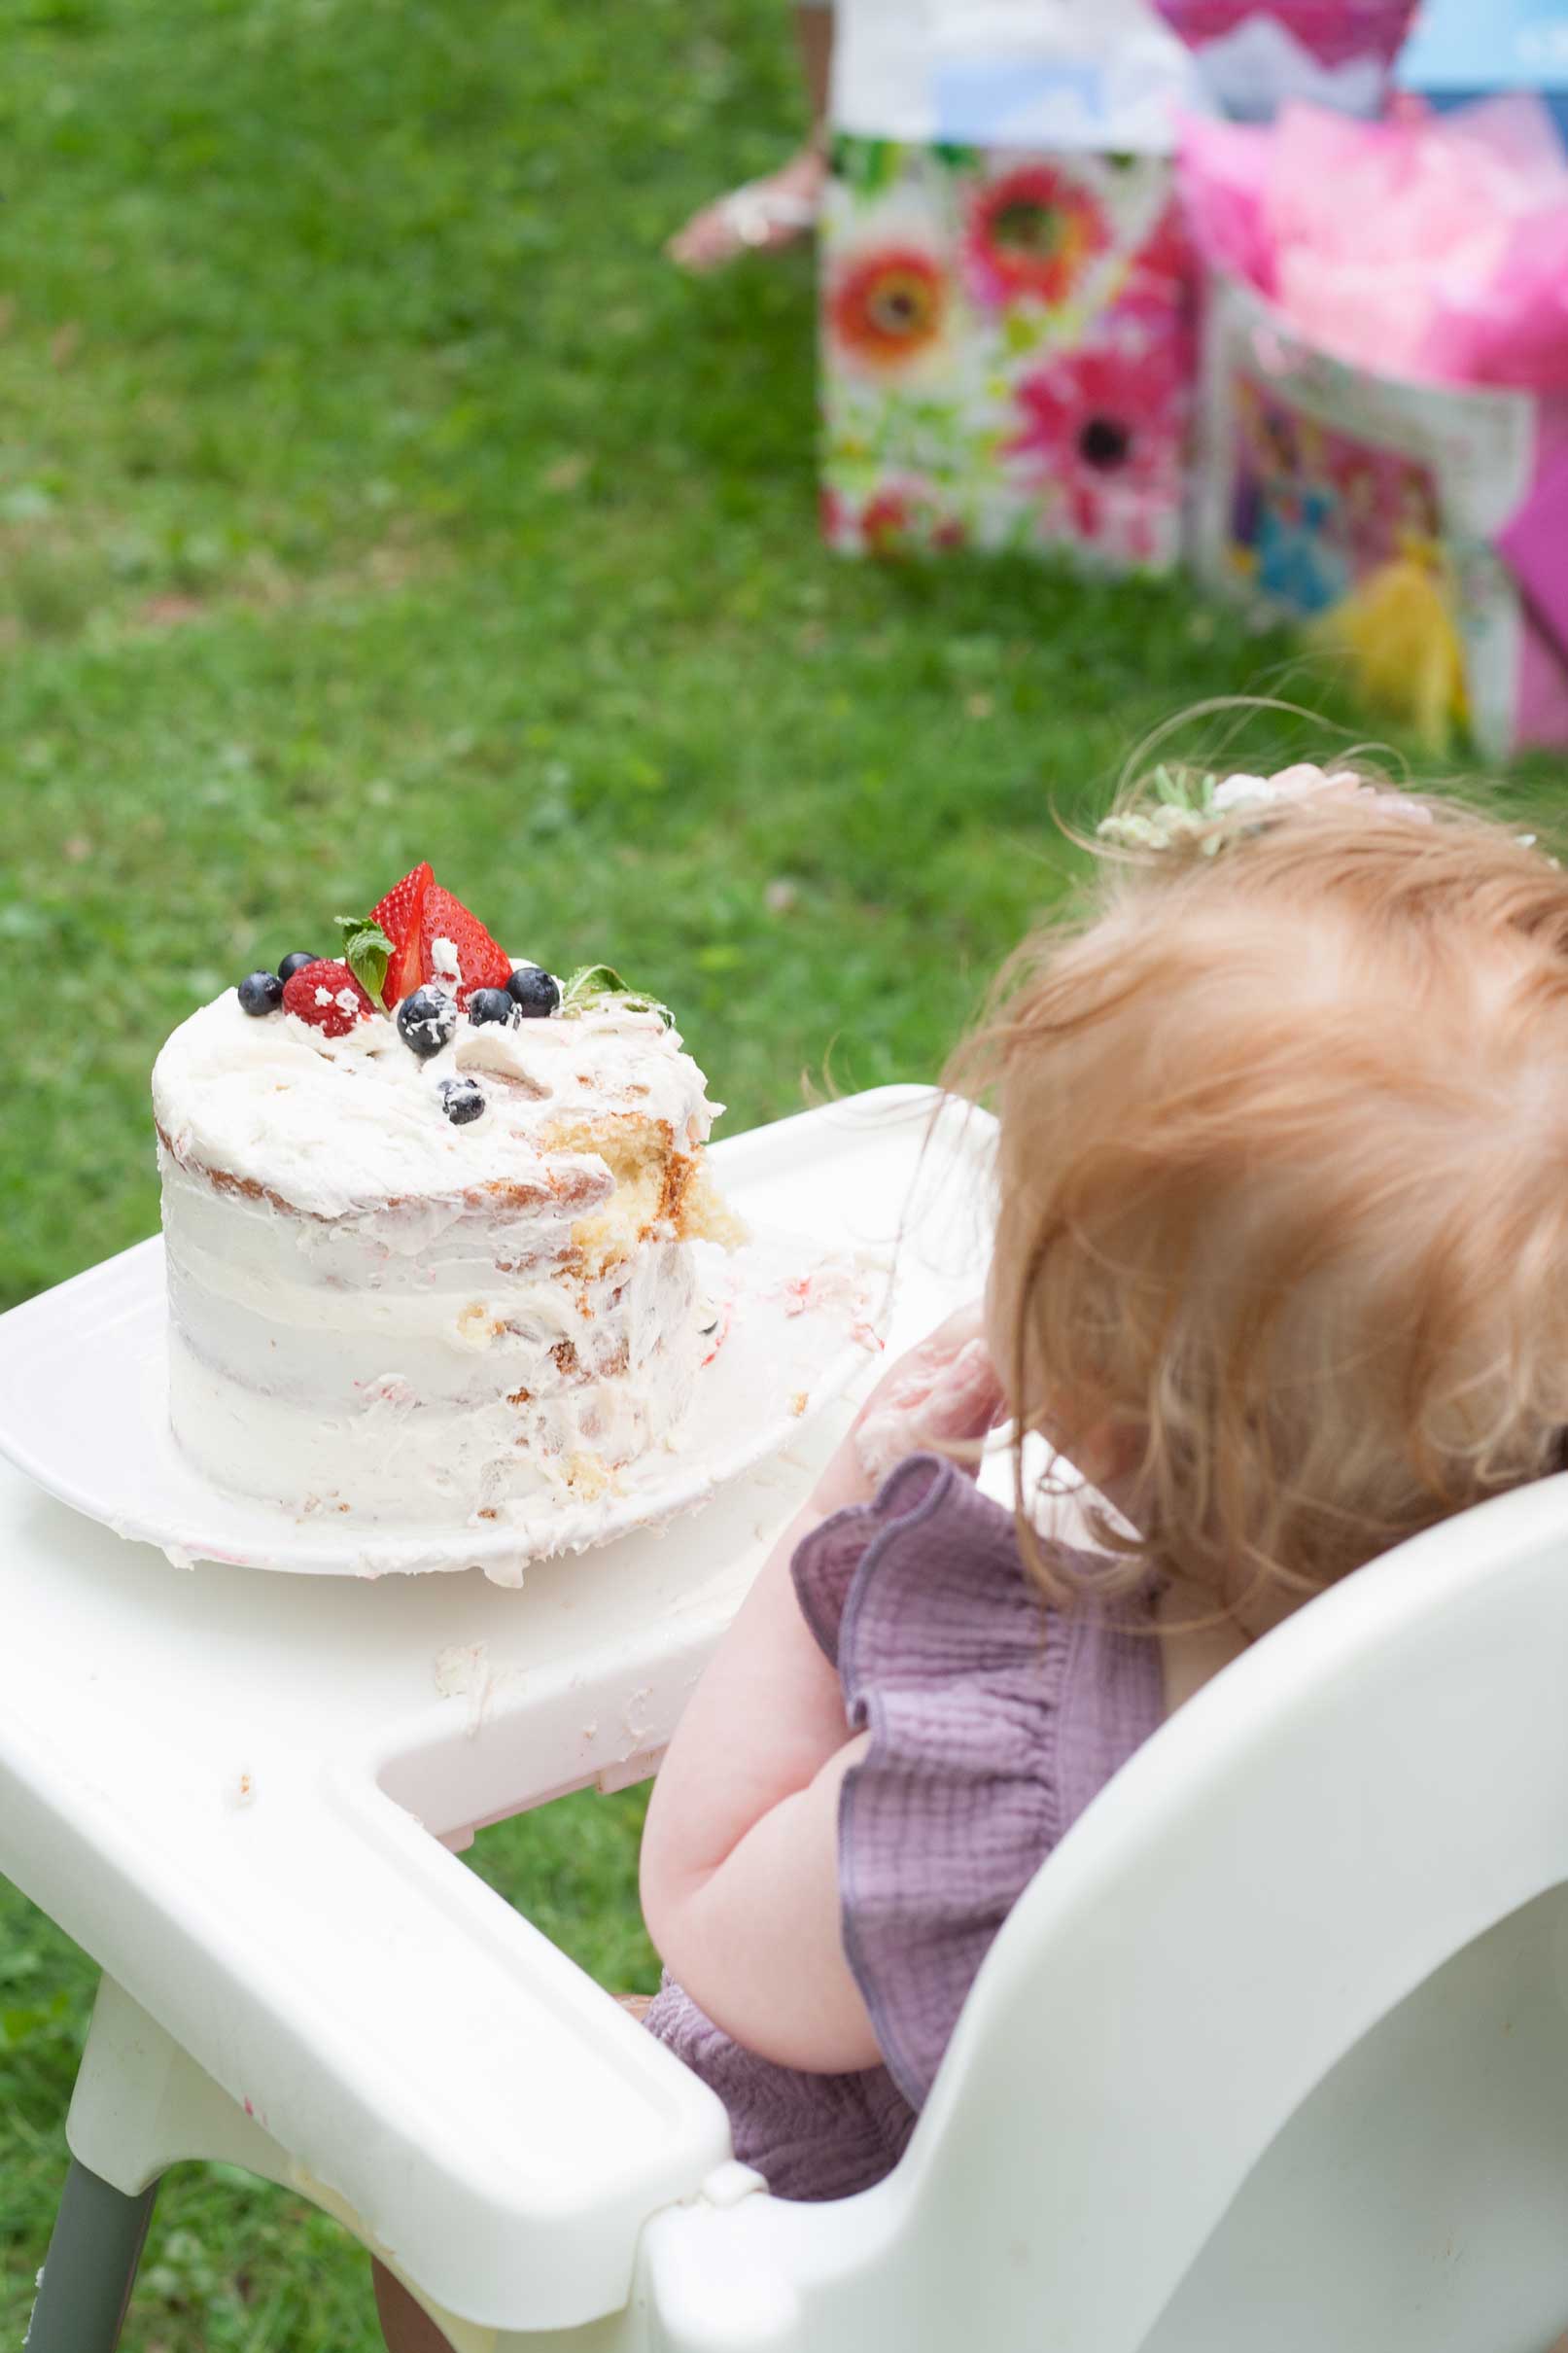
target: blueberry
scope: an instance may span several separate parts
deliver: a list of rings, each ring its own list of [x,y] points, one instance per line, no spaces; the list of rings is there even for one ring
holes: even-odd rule
[[[510,1023],[520,1017],[517,1002],[506,988],[479,988],[470,993],[467,1008],[470,1021],[475,1024]]]
[[[277,969],[277,974],[280,981],[286,983],[294,974],[307,964],[316,960],[309,952],[296,951],[287,955],[281,960]]]
[[[553,1013],[560,1003],[561,994],[558,982],[539,966],[522,966],[513,970],[506,985],[506,991],[515,1002],[522,1018],[543,1017]]]
[[[238,985],[239,1003],[248,1015],[260,1017],[278,1010],[283,1001],[283,981],[271,971],[256,970],[246,976]]]
[[[486,1097],[472,1077],[461,1076],[440,1081],[439,1089],[440,1098],[445,1114],[452,1123],[460,1125],[471,1122],[483,1112],[486,1106]]]
[[[458,1021],[458,1009],[453,999],[434,986],[426,985],[404,998],[398,1006],[397,1025],[404,1043],[422,1059],[435,1055],[450,1042],[455,1034]]]

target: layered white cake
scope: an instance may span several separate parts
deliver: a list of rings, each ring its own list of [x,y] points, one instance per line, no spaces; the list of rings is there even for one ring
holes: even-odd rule
[[[501,1518],[544,1492],[588,1498],[680,1422],[707,1344],[691,1237],[734,1235],[703,1174],[703,1148],[718,1106],[660,1009],[606,993],[534,1018],[478,1015],[485,996],[464,987],[454,960],[451,992],[438,1046],[408,1044],[409,1007],[357,1005],[340,1021],[329,1003],[332,968],[313,965],[283,1004],[246,1011],[241,998],[273,976],[257,975],[199,1009],[169,1037],[153,1073],[168,1276],[170,1412],[179,1446],[215,1483],[297,1512],[355,1513],[380,1522],[459,1524]]]

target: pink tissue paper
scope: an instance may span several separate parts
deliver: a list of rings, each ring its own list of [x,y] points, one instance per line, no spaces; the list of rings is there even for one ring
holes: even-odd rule
[[[1205,259],[1268,294],[1305,337],[1348,363],[1421,380],[1505,385],[1534,391],[1568,389],[1568,161],[1546,105],[1521,93],[1416,120],[1367,123],[1307,104],[1288,107],[1272,126],[1258,128],[1192,118],[1183,125],[1182,169],[1193,232]]]

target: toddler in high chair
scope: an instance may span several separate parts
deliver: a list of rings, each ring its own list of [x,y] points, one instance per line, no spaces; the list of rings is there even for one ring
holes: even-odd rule
[[[1504,825],[1455,807],[1301,767],[1273,779],[1167,779],[1107,822],[1092,910],[1078,926],[1027,942],[1004,974],[990,1016],[958,1059],[956,1084],[995,1102],[995,1241],[985,1300],[889,1370],[764,1569],[685,1711],[653,1792],[642,1860],[644,1910],[668,1974],[646,2023],[724,2098],[738,2154],[786,2198],[836,2198],[873,2184],[900,2158],[985,1951],[1032,1875],[1119,1765],[1211,1674],[1320,1589],[1446,1515],[1562,1466],[1568,1407],[1568,875]],[[976,1490],[973,1442],[1004,1418],[1044,1434],[1098,1491],[1088,1551],[1039,1533],[1021,1487],[1012,1512]]]

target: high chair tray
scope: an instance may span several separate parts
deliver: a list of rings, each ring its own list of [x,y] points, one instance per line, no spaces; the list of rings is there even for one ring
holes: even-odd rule
[[[0,1460],[0,1867],[202,2071],[175,2130],[157,2034],[136,2029],[132,2081],[107,2067],[105,2097],[73,2107],[71,2146],[99,2176],[128,2190],[147,2179],[148,2132],[164,2133],[154,2160],[214,2154],[341,2201],[453,2306],[506,2305],[536,2327],[578,2325],[623,2301],[647,2214],[693,2194],[729,2146],[718,2099],[452,1853],[478,1828],[571,1788],[619,1788],[650,1774],[711,1652],[885,1359],[858,1346],[849,1387],[784,1445],[660,1533],[641,1528],[585,1555],[536,1561],[519,1591],[481,1575],[267,1577],[217,1562],[191,1575],[149,1544],[125,1542]],[[800,1233],[821,1249],[892,1255],[889,1353],[907,1348],[978,1288],[985,1269],[985,1118],[926,1133],[931,1094],[909,1087],[831,1105],[716,1146],[717,1175],[752,1227]],[[86,1277],[0,1320],[6,1424],[29,1381],[84,1457],[105,1443],[82,1402],[95,1333],[72,1305],[94,1282]],[[44,1345],[59,1317],[74,1317],[75,1358]]]
[[[672,1440],[619,1471],[608,1493],[591,1500],[546,1492],[521,1500],[497,1521],[407,1526],[327,1512],[301,1514],[216,1488],[177,1446],[169,1422],[163,1245],[155,1237],[0,1318],[0,1449],[51,1493],[124,1537],[157,1545],[179,1566],[200,1560],[287,1572],[369,1575],[479,1567],[500,1583],[516,1583],[530,1561],[598,1545],[704,1503],[719,1487],[784,1447],[880,1350],[888,1288],[887,1254],[830,1248],[820,1234],[758,1232],[735,1253],[698,1243],[703,1287],[715,1312],[715,1330],[688,1410]],[[732,1181],[717,1146],[721,1177],[746,1217],[746,1178]],[[823,1136],[816,1158],[834,1158],[831,1136]]]

